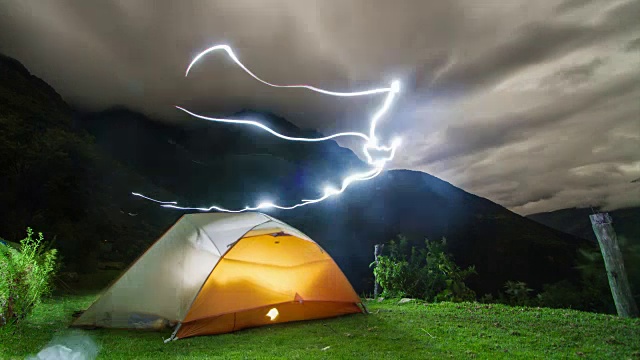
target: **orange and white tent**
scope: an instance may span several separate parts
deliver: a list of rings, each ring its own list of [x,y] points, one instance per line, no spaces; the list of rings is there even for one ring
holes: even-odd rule
[[[171,339],[230,332],[241,329],[269,324],[323,318],[362,312],[360,299],[347,279],[332,258],[313,240],[287,224],[261,213],[220,214],[215,213],[185,214],[161,237],[73,323],[72,327],[153,328],[159,323],[177,325]]]

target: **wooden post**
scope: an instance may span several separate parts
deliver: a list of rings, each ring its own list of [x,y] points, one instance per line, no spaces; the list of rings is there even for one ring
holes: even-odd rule
[[[638,309],[633,297],[628,281],[622,255],[617,241],[617,237],[612,224],[612,219],[608,213],[600,213],[591,215],[590,216],[593,230],[597,238],[604,261],[610,287],[617,311],[618,315],[622,317],[638,317]]]
[[[381,253],[381,248],[382,250],[383,245],[378,244],[374,245],[374,261],[377,267],[378,261],[378,257]],[[374,298],[377,298],[379,293],[379,284],[374,274]]]

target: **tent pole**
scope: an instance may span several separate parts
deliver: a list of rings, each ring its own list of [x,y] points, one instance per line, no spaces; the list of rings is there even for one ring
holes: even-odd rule
[[[360,305],[361,305],[363,309],[365,314],[370,314],[369,310],[368,309],[364,303],[365,302],[361,302]]]
[[[171,341],[177,340],[176,335],[180,328],[182,323],[180,321],[176,327],[174,331],[168,339],[164,340],[164,343],[167,343]]]

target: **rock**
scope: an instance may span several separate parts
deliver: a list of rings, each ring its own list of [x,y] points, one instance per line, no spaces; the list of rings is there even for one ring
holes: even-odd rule
[[[382,297],[381,297],[377,299],[377,302],[381,302],[385,299]]]
[[[414,301],[416,299],[408,298],[403,298],[397,303],[400,304],[398,305],[403,304]]]

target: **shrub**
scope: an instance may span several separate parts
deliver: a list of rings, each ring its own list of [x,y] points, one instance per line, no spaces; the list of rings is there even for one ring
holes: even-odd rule
[[[543,285],[543,291],[537,295],[536,300],[538,306],[552,308],[570,308],[582,310],[585,310],[584,303],[585,305],[586,300],[584,296],[584,290],[567,280],[563,280],[553,284],[547,284]]]
[[[496,301],[494,298],[493,294],[489,293],[487,293],[481,297],[478,301],[478,302],[486,304],[495,303]]]
[[[374,269],[374,275],[377,281],[383,289],[382,295],[388,297],[403,297],[424,298],[424,295],[430,286],[430,282],[428,278],[428,270],[425,264],[426,258],[424,249],[420,251],[413,247],[409,247],[408,241],[406,237],[399,235],[397,240],[391,240],[387,247],[388,251],[388,255],[384,255],[378,256],[378,261]]]
[[[398,241],[392,240],[388,246],[388,255],[382,255],[378,257],[378,262],[370,265],[375,265],[374,274],[376,279],[383,289],[382,296],[393,297],[407,297],[418,298],[430,301],[470,301],[475,300],[475,293],[465,285],[464,280],[476,271],[473,267],[463,270],[459,268],[445,251],[446,239],[439,241],[433,241],[425,240],[425,248],[419,249],[414,246],[409,247],[407,237],[399,236]]]
[[[20,241],[20,251],[7,246],[0,246],[0,326],[10,323],[14,323],[24,319],[41,300],[45,296],[49,295],[52,289],[51,281],[58,267],[56,261],[57,249],[48,249],[45,245],[42,233],[39,233],[37,238],[33,236],[32,228],[27,228],[27,238]]]
[[[510,305],[521,306],[530,305],[531,300],[530,295],[533,289],[528,288],[526,283],[521,281],[507,281],[504,286],[507,299],[506,303]]]
[[[616,313],[614,304],[603,258],[599,246],[596,245],[590,248],[580,250],[577,269],[580,271],[584,296],[589,302],[584,304],[585,310],[601,312]],[[621,235],[618,239],[618,243],[623,256],[623,260],[629,283],[636,302],[640,304],[640,267],[634,265],[640,263],[640,243],[635,243]]]
[[[588,248],[579,248],[576,268],[580,274],[580,280],[574,284],[564,280],[558,283],[545,285],[544,290],[537,298],[540,306],[560,308],[571,308],[579,310],[615,314],[616,310],[614,305],[603,259],[599,248],[597,244]],[[640,276],[637,266],[630,266],[630,264],[637,264],[640,260],[640,245],[631,243],[625,237],[618,237],[619,245],[624,258],[625,267],[633,291],[637,286]],[[636,290],[636,299],[640,299],[638,292]]]

